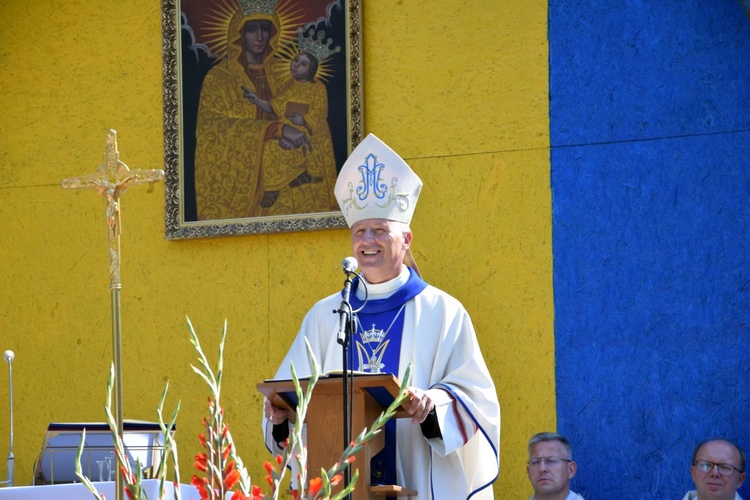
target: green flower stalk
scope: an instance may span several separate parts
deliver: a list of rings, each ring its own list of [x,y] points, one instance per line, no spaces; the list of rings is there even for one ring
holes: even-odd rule
[[[266,498],[259,486],[252,485],[250,476],[239,456],[220,403],[224,348],[228,326],[225,319],[215,370],[208,362],[190,319],[186,316],[191,342],[198,356],[198,366],[191,365],[192,370],[210,387],[206,415],[203,419],[204,432],[198,436],[203,450],[195,456],[194,466],[200,474],[192,475],[191,484],[197,488],[201,500],[262,500]],[[298,402],[296,410],[298,424],[293,427],[282,454],[277,456],[273,466],[269,461],[264,464],[268,474],[266,478],[271,487],[271,499],[278,500],[286,469],[294,461],[300,469],[296,479],[300,489],[293,492],[295,500],[340,500],[354,490],[358,477],[358,470],[354,470],[350,481],[337,492],[332,491],[342,483],[342,475],[351,465],[355,457],[382,429],[410,395],[405,389],[409,385],[411,366],[407,367],[399,394],[390,405],[375,421],[370,429],[364,429],[344,451],[337,462],[328,470],[321,469],[320,476],[307,481],[307,450],[301,433],[314,388],[319,378],[320,368],[308,343],[307,352],[312,372],[304,392],[292,363],[291,371]],[[136,471],[132,470],[122,438],[118,433],[112,410],[112,395],[115,378],[115,366],[111,365],[107,388],[106,418],[110,428],[114,446],[124,483],[123,488],[129,500],[149,500],[142,486],[143,476],[141,464],[137,462]],[[164,419],[163,409],[169,386],[167,382],[157,409],[159,425],[163,435],[163,450],[160,462],[153,475],[159,480],[159,500],[164,500],[167,470],[170,460],[175,479],[173,500],[181,500],[177,444],[172,434],[180,406],[179,401],[167,424]],[[85,429],[76,456],[76,475],[97,500],[105,500],[104,495],[98,492],[95,486],[82,472],[81,460],[85,438]]]

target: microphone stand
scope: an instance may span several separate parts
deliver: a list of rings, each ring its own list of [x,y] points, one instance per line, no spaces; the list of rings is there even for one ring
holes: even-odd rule
[[[352,282],[351,275],[354,272],[345,271],[347,276],[344,285],[343,296],[340,307],[337,311],[340,316],[340,326],[337,341],[342,347],[342,398],[343,406],[342,410],[343,420],[343,448],[345,451],[352,439],[351,418],[349,409],[350,403],[349,393],[353,390],[353,381],[350,381],[349,372],[349,352],[354,320],[350,301],[350,297]],[[349,484],[351,473],[349,466],[344,471],[344,485]],[[352,494],[348,494],[345,498],[350,499]]]
[[[9,388],[10,410],[10,437],[9,452],[7,460],[7,480],[2,482],[0,484],[5,483],[8,487],[12,487],[14,482],[14,466],[13,443],[14,434],[13,429],[13,395],[12,372],[12,362],[14,355],[12,351],[7,351],[3,354],[8,363],[9,373]]]

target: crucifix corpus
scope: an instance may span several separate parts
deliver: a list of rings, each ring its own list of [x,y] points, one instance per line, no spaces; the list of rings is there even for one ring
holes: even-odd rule
[[[108,232],[108,245],[112,323],[113,362],[115,369],[115,389],[116,395],[115,414],[118,436],[123,437],[121,345],[120,296],[121,285],[120,276],[120,197],[128,187],[135,184],[152,183],[164,178],[164,170],[130,170],[125,163],[120,161],[117,145],[116,131],[111,129],[107,131],[104,160],[95,173],[64,179],[61,184],[64,189],[93,189],[106,200],[106,220]],[[117,498],[122,499],[123,488],[121,475],[117,472],[116,477]],[[121,464],[118,457],[116,470],[119,471]]]

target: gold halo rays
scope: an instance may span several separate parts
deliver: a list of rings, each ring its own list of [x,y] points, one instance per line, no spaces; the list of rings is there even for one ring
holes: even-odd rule
[[[277,61],[273,64],[273,73],[280,74],[289,72],[289,64],[299,53],[296,40],[297,28],[303,25],[303,16],[301,8],[294,4],[294,0],[279,0],[276,10],[280,25],[276,54]],[[227,56],[228,32],[231,20],[239,8],[235,0],[217,0],[214,4],[213,8],[207,15],[204,42],[211,53],[221,60]],[[318,62],[318,69],[315,76],[324,83],[330,80],[334,74],[332,61],[328,58]]]
[[[221,59],[227,56],[228,36],[229,25],[239,6],[235,0],[217,0],[214,5],[213,10],[207,14],[204,42],[212,54]],[[279,0],[276,9],[276,14],[279,20],[280,28],[277,45],[277,53],[288,52],[287,47],[293,45],[297,27],[302,24],[302,16],[301,9],[293,4],[293,0]]]

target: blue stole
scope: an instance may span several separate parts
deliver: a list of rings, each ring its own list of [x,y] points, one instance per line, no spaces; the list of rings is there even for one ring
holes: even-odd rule
[[[406,283],[385,299],[363,301],[357,298],[356,291],[361,282],[358,277],[353,281],[350,301],[353,311],[360,309],[356,314],[356,331],[353,335],[349,347],[349,368],[374,373],[388,373],[398,376],[400,351],[404,320],[404,307],[406,303],[424,290],[428,285],[409,267],[410,275]],[[371,461],[371,484],[396,485],[396,419],[391,419],[385,425],[385,447]]]

